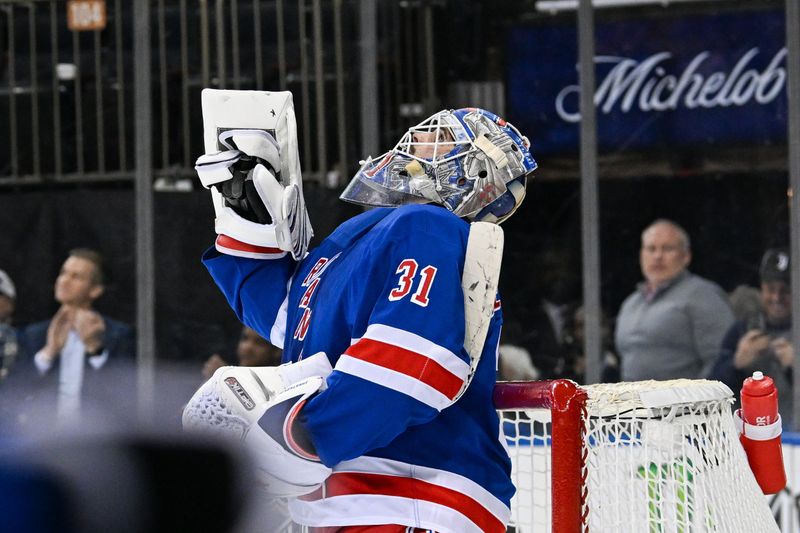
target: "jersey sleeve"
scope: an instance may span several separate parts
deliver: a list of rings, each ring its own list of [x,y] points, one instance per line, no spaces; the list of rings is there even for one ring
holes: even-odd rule
[[[303,410],[304,424],[309,431],[322,461],[329,465],[353,458],[388,444],[409,427],[427,422],[453,403],[469,372],[469,358],[463,347],[465,326],[463,296],[461,282],[468,227],[455,217],[448,219],[452,227],[445,227],[423,216],[404,221],[402,230],[386,232],[386,246],[380,247],[380,268],[373,267],[368,281],[378,289],[370,295],[362,312],[368,315],[366,328],[338,358],[326,390],[311,400]]]
[[[257,332],[277,347],[282,348],[284,339],[286,306],[284,305],[290,281],[296,265],[295,261],[288,255],[278,259],[269,260],[244,258],[221,254],[212,247],[204,255],[202,261],[240,321]]]

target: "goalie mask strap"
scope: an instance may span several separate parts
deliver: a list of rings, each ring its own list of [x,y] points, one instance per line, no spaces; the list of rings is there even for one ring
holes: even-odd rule
[[[484,133],[475,138],[474,142],[475,146],[485,153],[495,164],[498,169],[505,167],[508,163],[508,159],[503,150],[488,139]]]

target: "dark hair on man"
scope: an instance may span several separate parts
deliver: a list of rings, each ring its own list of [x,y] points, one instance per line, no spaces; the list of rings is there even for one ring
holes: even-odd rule
[[[105,261],[103,255],[99,252],[95,250],[87,248],[75,248],[69,251],[69,257],[75,257],[87,260],[94,265],[94,273],[92,277],[92,280],[95,285],[103,285],[107,276],[105,270]]]

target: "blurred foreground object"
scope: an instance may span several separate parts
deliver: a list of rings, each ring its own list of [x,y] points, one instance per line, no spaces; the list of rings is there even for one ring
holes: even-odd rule
[[[34,533],[141,533],[188,531],[221,532],[239,531],[246,502],[246,462],[226,448],[209,441],[139,435],[109,436],[64,438],[0,453],[0,531]]]

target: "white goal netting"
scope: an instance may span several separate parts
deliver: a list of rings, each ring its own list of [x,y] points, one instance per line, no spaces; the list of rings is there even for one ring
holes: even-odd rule
[[[551,439],[551,411],[547,408],[527,408],[502,411],[503,427],[513,464],[513,479],[518,493],[512,502],[513,528],[517,533],[560,532],[553,518],[563,504],[553,499],[553,483],[575,485],[582,495],[582,530],[591,532],[672,533],[716,532],[727,533],[777,532],[778,528],[748,466],[731,414],[732,392],[719,382],[700,380],[676,380],[582,386],[588,397],[580,420],[583,433],[582,471],[569,473],[562,468],[553,480],[553,469],[565,452],[563,443]]]

